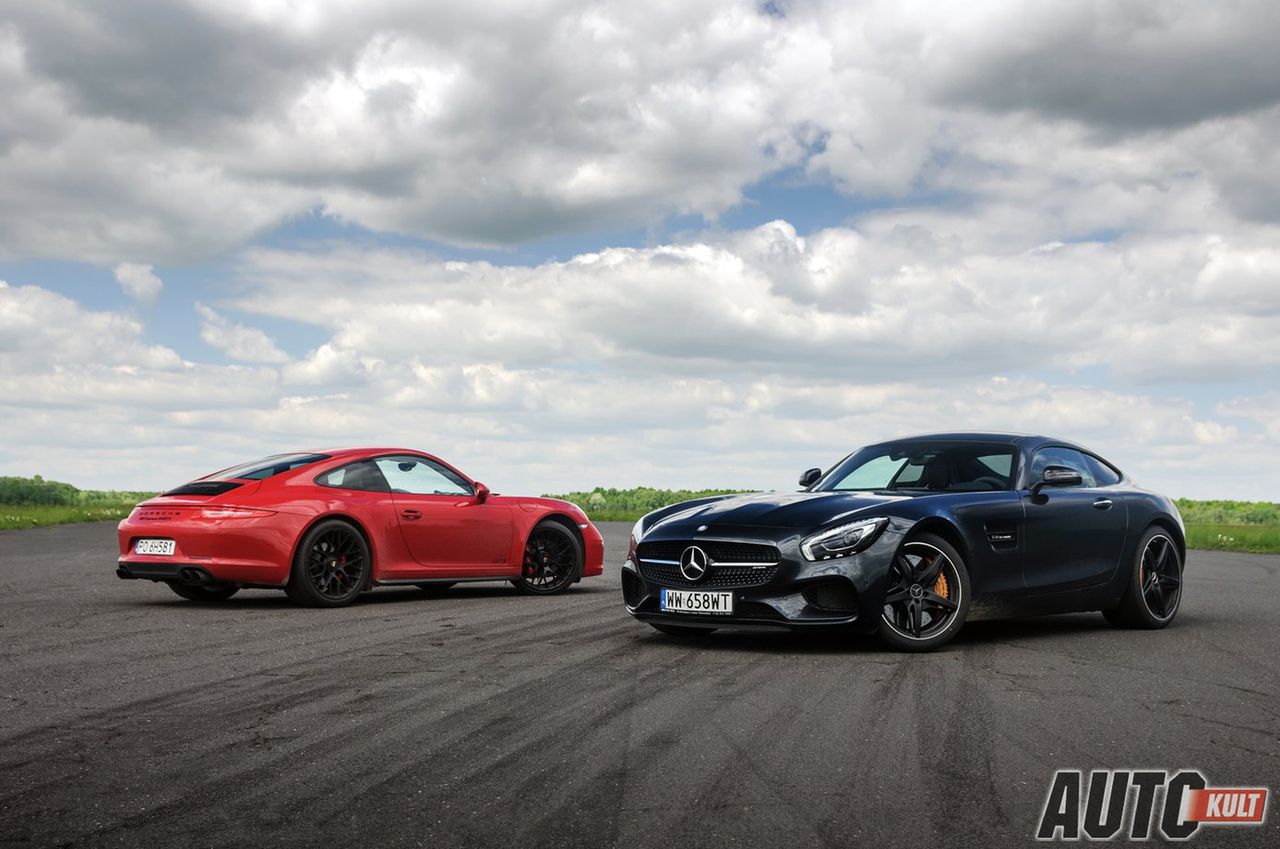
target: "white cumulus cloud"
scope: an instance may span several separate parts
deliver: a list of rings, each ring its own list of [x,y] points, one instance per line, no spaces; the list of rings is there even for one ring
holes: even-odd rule
[[[285,363],[291,359],[263,330],[230,321],[210,307],[198,303],[194,306],[201,319],[201,339],[207,344],[221,351],[232,360],[257,363]]]
[[[162,285],[152,266],[203,270],[213,284],[148,328],[131,309],[94,309],[66,283],[14,262],[26,285],[0,285],[0,467],[102,485],[161,486],[261,452],[337,443],[399,443],[437,449],[506,491],[612,484],[791,486],[799,468],[828,463],[859,443],[905,433],[962,427],[1045,431],[1085,441],[1149,484],[1185,495],[1276,498],[1280,356],[1280,50],[1280,18],[1266,0],[1094,4],[1062,0],[973,4],[725,0],[484,3],[318,0],[304,4],[158,0],[87,3],[8,3],[0,38],[0,262],[45,257],[109,268],[134,303],[155,301]],[[492,249],[532,244],[529,262]],[[156,309],[182,300],[173,286]]]
[[[310,209],[366,227],[468,245],[510,245],[564,233],[652,226],[673,215],[719,216],[739,203],[752,184],[782,172],[833,185],[853,198],[920,199],[1042,207],[1040,215],[1080,234],[1188,213],[1177,196],[1208,198],[1250,220],[1280,220],[1274,132],[1280,112],[1276,50],[1280,19],[1265,0],[1210,7],[1195,3],[994,3],[975,8],[892,2],[796,2],[774,15],[753,0],[624,3],[466,4],[396,0],[309,3],[304,13],[258,4],[121,0],[97,7],[54,2],[11,5],[0,33],[0,183],[0,243],[8,255],[52,254],[113,263],[136,255],[182,261],[219,252]]]
[[[114,270],[114,277],[127,295],[136,301],[147,303],[153,302],[163,287],[161,279],[155,275],[151,265],[132,263],[119,263]]]

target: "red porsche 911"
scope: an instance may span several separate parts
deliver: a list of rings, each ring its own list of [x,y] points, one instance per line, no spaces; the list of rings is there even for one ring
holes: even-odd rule
[[[432,591],[463,581],[509,581],[528,594],[549,594],[563,591],[582,578],[603,574],[603,537],[576,505],[549,498],[499,496],[432,455],[401,449],[346,449],[272,456],[208,475],[138,505],[118,527],[118,577],[165,582],[180,596],[197,601],[222,601],[245,587],[282,588],[294,602],[316,606],[343,606],[374,585],[415,585]]]

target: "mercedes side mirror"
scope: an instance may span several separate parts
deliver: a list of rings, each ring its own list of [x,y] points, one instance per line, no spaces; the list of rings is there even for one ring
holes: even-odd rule
[[[475,498],[478,503],[484,503],[491,493],[490,489],[482,483],[476,482],[475,487]]]
[[[1032,495],[1039,495],[1043,487],[1071,487],[1083,485],[1083,478],[1079,471],[1064,466],[1050,465],[1045,467],[1042,479],[1034,483],[1031,488]]]
[[[803,488],[807,489],[819,480],[822,475],[822,470],[818,468],[811,468],[802,473],[799,479],[799,485]]]

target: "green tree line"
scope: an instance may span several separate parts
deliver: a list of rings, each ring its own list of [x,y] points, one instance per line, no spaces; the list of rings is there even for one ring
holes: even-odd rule
[[[605,521],[634,518],[661,507],[683,501],[702,497],[754,491],[725,489],[677,490],[642,487],[623,489],[598,487],[591,490],[546,495],[571,502],[582,508],[592,518]],[[1280,526],[1280,504],[1269,502],[1177,499],[1176,503],[1185,523],[1192,525]]]
[[[693,490],[675,490],[641,487],[622,489],[598,487],[589,491],[578,491],[544,496],[572,502],[582,508],[591,518],[601,521],[633,519],[658,508],[679,502],[704,497],[732,494],[751,490],[715,489]]]
[[[644,486],[624,489],[597,487],[588,491],[577,491],[547,496],[569,501],[581,507],[591,516],[601,518],[607,515],[638,516],[667,505],[697,498],[751,491],[728,489],[672,490]],[[150,497],[155,493],[122,491],[82,490],[69,483],[47,480],[37,474],[33,477],[0,476],[0,504],[11,505],[90,506],[101,503],[137,502]],[[1176,503],[1185,521],[1190,524],[1239,525],[1280,525],[1280,504],[1269,502],[1177,499]]]
[[[48,480],[38,475],[32,477],[0,476],[0,505],[25,506],[91,506],[101,504],[117,504],[130,501],[136,503],[150,497],[155,493],[139,492],[91,490],[81,490],[71,484]]]
[[[1186,524],[1241,525],[1280,525],[1280,504],[1269,502],[1257,502],[1222,500],[1211,500],[1199,501],[1188,499],[1176,499],[1176,504]]]

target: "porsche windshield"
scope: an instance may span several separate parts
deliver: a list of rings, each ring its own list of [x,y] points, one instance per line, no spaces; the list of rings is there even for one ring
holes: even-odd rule
[[[860,450],[833,469],[814,487],[814,491],[883,491],[909,493],[948,491],[963,492],[994,491],[1012,489],[1016,450],[1011,444],[962,442],[944,443],[906,442],[874,446]]]

